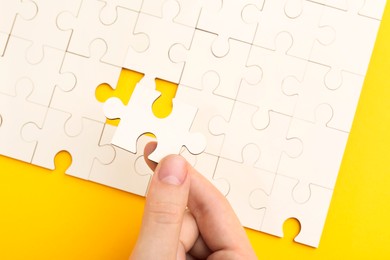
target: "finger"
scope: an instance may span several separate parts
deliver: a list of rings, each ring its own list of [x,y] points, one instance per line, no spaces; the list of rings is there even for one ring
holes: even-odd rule
[[[148,158],[149,155],[155,150],[157,146],[157,142],[150,142],[145,146],[144,151],[144,159],[147,164],[152,171],[155,171],[157,164],[149,159]]]
[[[180,234],[180,239],[179,239],[183,246],[185,250],[185,252],[187,252],[191,249],[198,238],[199,234],[199,232],[197,224],[195,219],[189,211],[187,210],[185,213]]]
[[[203,239],[202,236],[199,236],[191,249],[188,253],[193,257],[197,259],[205,259],[212,253],[211,251],[206,244]]]
[[[224,196],[208,181],[191,166],[188,164],[188,173],[191,177],[191,185],[188,203],[188,207],[195,218],[199,228],[202,238],[212,252],[219,251],[225,251],[238,252],[243,255],[243,259],[256,259],[256,257],[243,228],[230,205]]]
[[[180,156],[174,155],[170,155],[161,160],[156,169],[151,181],[146,201],[143,219],[140,234],[136,245],[132,255],[133,259],[176,259],[180,233],[183,219],[188,199],[190,184],[190,179],[187,172],[187,162]]]

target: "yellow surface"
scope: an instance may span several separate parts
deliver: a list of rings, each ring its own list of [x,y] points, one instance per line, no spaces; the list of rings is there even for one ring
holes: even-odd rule
[[[57,168],[54,172],[0,156],[0,259],[10,260],[17,259],[103,259],[116,260],[127,259],[132,249],[138,233],[143,210],[144,198],[65,175],[64,172],[71,162],[71,157],[65,152],[61,152],[55,159]],[[295,220],[290,220],[285,223],[285,238],[281,239],[259,232],[248,230],[248,234],[259,258],[264,259],[390,259],[390,188],[390,69],[390,5],[388,5],[363,90],[355,120],[342,164],[319,250],[291,242],[300,227]],[[123,70],[119,84],[119,95],[128,98],[132,91],[125,91],[142,77],[138,74]],[[100,86],[97,92],[98,99],[102,101],[112,94],[109,86]],[[163,101],[154,104],[159,117],[163,117],[169,112]],[[159,87],[169,90],[171,97],[176,92],[172,84],[159,83]]]

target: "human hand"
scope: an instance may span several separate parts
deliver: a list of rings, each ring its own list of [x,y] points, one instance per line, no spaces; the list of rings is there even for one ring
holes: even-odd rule
[[[156,147],[156,143],[149,143],[145,148],[145,159],[150,168],[155,172],[152,178],[147,196],[140,235],[130,258],[135,260],[176,259],[243,259],[247,260],[257,259],[244,230],[227,200],[219,191],[180,156],[172,155],[165,157],[158,165],[146,158]]]

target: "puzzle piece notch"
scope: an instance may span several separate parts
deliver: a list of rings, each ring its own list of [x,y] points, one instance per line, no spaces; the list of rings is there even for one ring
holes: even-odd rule
[[[8,43],[6,52],[3,57],[0,57],[0,70],[2,73],[0,79],[0,92],[11,95],[15,95],[15,85],[17,81],[23,78],[28,78],[34,85],[34,90],[29,97],[29,101],[44,105],[49,106],[55,86],[66,89],[66,88],[71,89],[74,85],[76,80],[73,74],[69,73],[60,73],[60,69],[64,58],[64,52],[53,48],[47,47],[44,48],[44,59],[37,63],[31,63],[25,59],[25,54],[32,42],[23,39],[11,36]]]
[[[273,111],[292,116],[293,114],[296,102],[296,97],[285,95],[282,89],[282,81],[288,76],[295,77],[301,79],[303,77],[307,61],[302,59],[291,56],[287,54],[292,45],[292,39],[290,35],[285,33],[280,33],[277,38],[277,48],[273,50],[255,46],[252,46],[247,63],[247,65],[259,67],[261,79],[256,85],[251,85],[244,81],[241,84],[238,95],[237,100],[257,106],[258,110],[254,116],[254,125],[256,129],[264,129],[270,124],[269,112]]]
[[[114,149],[109,145],[104,145],[100,146],[98,142],[102,133],[104,125],[98,122],[86,119],[83,120],[83,131],[79,136],[70,137],[65,133],[64,128],[66,122],[70,116],[70,114],[57,110],[49,109],[43,125],[38,125],[35,123],[27,123],[22,129],[21,135],[26,140],[32,142],[36,142],[36,148],[33,156],[32,163],[53,170],[55,167],[54,162],[54,158],[57,153],[64,150],[68,151],[72,157],[72,165],[67,169],[67,174],[76,177],[88,180],[91,168],[96,157],[102,164],[110,164],[114,158],[115,154]]]
[[[260,169],[255,166],[260,157],[260,150],[255,144],[250,144],[245,146],[242,152],[242,162],[237,162],[222,158],[219,159],[215,172],[215,178],[222,178],[228,181],[230,185],[229,193],[226,196],[239,218],[242,225],[254,229],[259,230],[261,226],[262,220],[265,211],[262,209],[256,209],[252,207],[249,202],[251,191],[257,189],[261,189],[270,192],[276,175],[273,173]]]
[[[0,154],[27,162],[31,162],[35,147],[35,144],[27,142],[21,136],[21,130],[24,124],[31,122],[41,124],[44,120],[47,111],[47,107],[29,101],[28,99],[32,92],[34,87],[31,81],[27,79],[21,79],[16,84],[16,96],[11,96],[4,94],[0,94],[0,144]]]
[[[173,20],[179,11],[180,6],[174,1],[170,1],[164,5],[164,12],[162,18],[140,13],[136,26],[134,30],[134,34],[140,34],[148,37],[148,41],[147,48],[143,48],[141,51],[133,48],[129,48],[127,54],[123,67],[133,70],[158,78],[175,83],[178,83],[183,70],[184,62],[174,62],[170,59],[169,52],[171,45],[180,44],[187,48],[190,46],[195,29],[173,22]],[[142,45],[137,43],[137,46]]]
[[[316,110],[316,120],[314,123],[294,118],[290,126],[288,133],[288,138],[298,137],[302,141],[303,145],[302,154],[298,157],[293,159],[282,154],[278,169],[278,174],[290,177],[299,180],[299,184],[294,188],[293,195],[294,199],[301,204],[310,198],[310,186],[313,184],[329,189],[334,188],[348,138],[348,133],[331,128],[326,126],[333,116],[333,110],[328,105],[321,105]],[[321,154],[315,151],[321,150]],[[327,157],[327,160],[322,159]]]
[[[282,85],[283,91],[287,95],[291,95],[298,94],[298,98],[294,114],[295,117],[312,122],[315,122],[315,112],[317,107],[322,104],[326,104],[330,106],[333,112],[333,115],[327,126],[347,132],[350,131],[364,79],[362,76],[344,71],[342,73],[342,84],[332,89],[329,88],[325,82],[326,77],[330,71],[329,67],[314,63],[309,62],[303,79],[300,83],[297,79],[290,77],[286,78]]]
[[[132,33],[136,24],[138,16],[138,12],[123,8],[117,8],[117,18],[113,24],[107,25],[103,24],[100,19],[100,13],[105,4],[104,2],[92,0],[83,0],[78,15],[76,16],[69,12],[64,12],[58,15],[57,22],[58,27],[62,30],[72,30],[72,36],[69,44],[68,51],[80,55],[88,57],[90,49],[90,44],[97,39],[101,39],[107,44],[107,52],[102,59],[103,62],[118,66],[122,66],[124,62],[127,52],[130,46],[134,46],[137,48],[141,48],[143,44],[147,41],[143,35],[135,35]]]
[[[100,20],[103,24],[107,25],[111,25],[115,23],[118,18],[118,9],[122,8],[131,10],[137,12],[139,12],[141,8],[143,1],[141,0],[130,0],[132,1],[124,0],[108,0],[110,1],[102,0],[98,0],[105,3],[104,4],[104,5],[100,12]]]
[[[99,144],[100,146],[105,145],[111,145],[115,151],[115,158],[110,164],[103,164],[97,159],[95,159],[90,173],[89,180],[105,185],[129,192],[142,196],[146,195],[147,188],[149,184],[151,176],[153,172],[147,167],[145,168],[142,177],[137,171],[133,172],[131,169],[137,169],[137,162],[138,158],[143,158],[143,148],[146,144],[155,139],[147,136],[143,136],[138,139],[137,146],[137,151],[136,155],[125,150],[110,144],[112,138],[115,132],[116,127],[106,124],[103,131]]]
[[[269,126],[262,130],[255,129],[252,123],[253,114],[257,111],[257,107],[236,101],[233,110],[232,114],[228,121],[219,116],[212,118],[209,125],[210,132],[215,135],[224,135],[224,141],[221,152],[221,157],[238,162],[242,162],[242,156],[241,152],[247,144],[255,144],[261,151],[260,159],[255,166],[262,169],[272,172],[276,172],[280,157],[283,152],[289,153],[292,157],[300,155],[301,149],[301,143],[299,139],[287,139],[287,131],[292,117],[277,113],[271,111],[270,118],[271,118]]]
[[[136,141],[138,137],[145,133],[152,133],[157,137],[158,143],[156,150],[148,158],[158,163],[164,156],[170,154],[179,154],[181,147],[186,146],[192,153],[196,154],[201,153],[205,149],[206,143],[203,135],[199,133],[190,133],[189,130],[197,111],[196,108],[183,103],[175,99],[173,101],[173,108],[172,112],[168,117],[160,119],[154,116],[152,109],[153,102],[160,96],[159,92],[148,86],[143,85],[143,80],[137,85],[127,106],[124,106],[122,102],[117,98],[109,98],[104,105],[104,112],[107,118],[112,119],[120,118],[121,120],[111,143],[136,154]],[[136,122],[143,122],[142,126]]]
[[[298,180],[282,176],[277,175],[270,194],[260,189],[253,190],[249,199],[252,207],[259,210],[265,209],[264,217],[261,226],[260,231],[280,237],[283,237],[283,223],[290,218],[296,218],[300,222],[301,230],[294,240],[299,243],[302,243],[314,247],[318,247],[320,240],[322,231],[326,218],[332,194],[332,190],[313,185],[311,187],[311,197],[306,203],[300,204],[293,200],[292,192]]]
[[[53,95],[50,106],[56,109],[71,113],[73,115],[67,121],[65,127],[65,132],[71,136],[78,136],[83,130],[82,122],[84,117],[98,122],[105,123],[106,119],[101,108],[101,103],[97,101],[95,94],[98,85],[104,83],[108,84],[113,89],[115,89],[122,68],[105,63],[100,60],[106,52],[106,45],[102,40],[98,40],[91,43],[90,57],[84,57],[67,52],[61,69],[62,73],[66,72],[74,74],[78,80],[72,89],[66,88],[67,89],[56,88]],[[81,106],[78,104],[84,104]]]

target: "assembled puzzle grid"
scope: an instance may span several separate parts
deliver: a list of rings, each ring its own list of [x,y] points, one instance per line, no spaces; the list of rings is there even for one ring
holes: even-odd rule
[[[152,132],[157,137],[158,149],[149,157],[156,162],[169,153],[180,153],[225,194],[244,226],[278,236],[283,236],[282,227],[286,219],[293,217],[300,221],[301,231],[294,240],[314,247],[318,246],[350,129],[386,1],[382,0],[241,0],[210,0],[82,0],[56,1],[30,0],[26,1],[0,0],[0,154],[50,169],[54,169],[54,155],[65,149],[72,155],[72,163],[67,174],[145,196],[151,174],[142,157],[143,146],[153,138],[141,134]],[[122,67],[145,74],[137,85],[128,105],[115,98],[109,98],[104,105],[95,99],[96,88],[103,82],[115,88]],[[151,105],[162,94],[155,89],[155,78],[179,84],[171,115],[165,118],[155,118]],[[122,118],[118,128],[106,123],[106,118]]]

